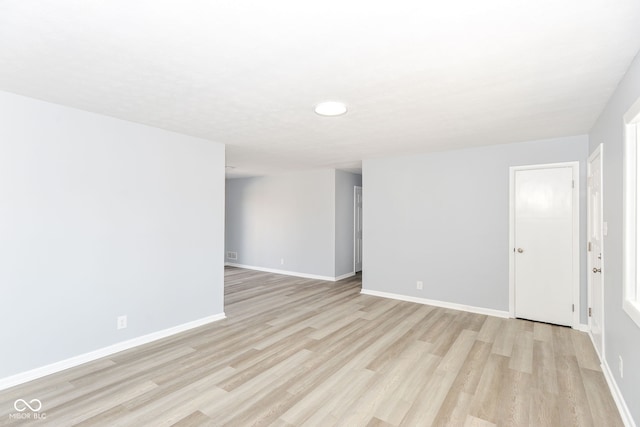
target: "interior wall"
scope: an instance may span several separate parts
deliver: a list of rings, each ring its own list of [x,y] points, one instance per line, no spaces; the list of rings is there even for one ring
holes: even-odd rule
[[[339,277],[354,271],[354,186],[362,186],[362,175],[336,170],[335,217],[336,215],[335,242],[335,275]]]
[[[580,203],[581,239],[583,243],[586,233],[585,174],[588,143],[587,136],[570,137],[402,157],[367,160],[363,161],[363,187],[367,190],[363,202],[363,289],[428,299],[508,312],[509,306],[509,166],[580,161]],[[586,252],[581,250],[581,320],[586,323]],[[423,290],[416,290],[416,281],[424,281]]]
[[[2,346],[0,379],[154,332],[210,316],[223,313],[223,277],[224,145],[15,95],[0,92],[0,261],[0,279],[3,300],[0,339]],[[128,315],[128,329],[116,330],[116,317]]]
[[[604,238],[603,255],[605,326],[605,355],[606,361],[637,425],[640,425],[640,349],[640,329],[622,308],[623,294],[623,253],[624,233],[622,220],[624,207],[623,192],[623,173],[624,131],[623,116],[635,101],[640,98],[640,58],[636,58],[592,129],[589,135],[590,152],[594,150],[598,144],[603,143],[603,176],[604,220],[608,225],[608,234]],[[618,369],[619,357],[623,357],[624,367],[624,377],[620,377]]]
[[[328,169],[292,173],[274,176],[227,179],[226,184],[226,251],[237,252],[237,260],[226,258],[227,262],[253,267],[264,268],[334,278],[335,274],[335,170]]]

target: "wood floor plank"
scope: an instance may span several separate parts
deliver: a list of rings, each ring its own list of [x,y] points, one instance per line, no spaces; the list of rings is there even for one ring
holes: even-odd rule
[[[469,330],[461,330],[458,334],[455,340],[447,349],[438,368],[449,372],[458,373],[461,367],[466,359],[474,344],[477,333]],[[431,352],[437,355],[437,352]]]
[[[293,424],[298,425],[326,425],[327,420],[340,420],[340,417],[348,410],[351,403],[365,394],[370,385],[375,383],[376,373],[367,369],[355,371],[350,369],[334,387],[323,387],[324,397],[322,405],[309,404],[311,400],[307,399],[299,408],[306,412],[308,416],[301,418],[299,416]]]
[[[394,427],[394,425],[374,417],[369,422],[366,426],[367,427]]]
[[[507,381],[506,375],[508,370],[509,358],[498,354],[491,353],[485,365],[473,399],[469,414],[474,417],[494,423],[497,423],[500,401],[500,394]]]
[[[422,351],[418,349],[409,348],[398,356],[394,364],[389,365],[387,370],[382,371],[372,378],[373,379],[361,395],[352,400],[352,404],[348,405],[345,409],[346,415],[336,414],[341,416],[341,420],[347,425],[360,425],[365,424],[365,421],[376,415],[377,410],[382,407],[392,403],[397,396],[396,392],[403,382],[423,356],[428,346],[423,345]]]
[[[498,331],[493,342],[492,352],[496,354],[508,357],[511,356],[517,333],[520,327],[518,319],[510,320],[502,319],[502,325]]]
[[[556,356],[556,363],[558,378],[559,392],[558,394],[560,422],[565,426],[575,426],[586,427],[593,426],[593,421],[590,407],[582,402],[589,401],[584,387],[582,374],[575,356]]]
[[[195,411],[184,418],[173,424],[172,423],[172,427],[202,427],[213,426],[214,424],[213,420],[209,417],[199,411]]]
[[[469,350],[466,358],[461,366],[456,371],[457,375],[445,399],[438,412],[434,421],[434,425],[464,425],[481,375],[484,371],[484,367],[490,354],[491,348],[490,344],[480,341],[474,341],[472,348]]]
[[[503,386],[499,394],[498,400],[500,403],[498,407],[496,424],[502,426],[521,426],[526,425],[529,421],[529,415],[531,396],[531,374],[509,369],[507,369],[503,380]]]
[[[575,354],[580,368],[589,369],[596,371],[600,371],[600,361],[597,355],[593,350],[593,346],[591,340],[588,335],[573,330],[571,336]]]
[[[467,426],[524,425],[537,426],[619,426],[623,425],[588,336],[572,329],[517,319],[506,319],[360,294],[360,275],[337,282],[298,278],[229,267],[225,269],[225,320],[209,324],[0,392],[0,426],[15,424],[10,417],[15,399],[40,399],[48,417],[37,424],[44,426],[226,426],[272,425],[282,427],[302,426]]]
[[[496,424],[487,421],[476,417],[470,416],[468,416],[464,425],[464,427],[496,427]]]
[[[497,317],[487,316],[478,334],[478,340],[489,343],[493,343],[498,332],[504,324],[505,320]]]
[[[438,308],[428,325],[426,325],[420,339],[427,342],[434,342],[443,339],[442,334],[446,333],[454,318],[454,316],[446,312],[444,309]]]
[[[469,352],[463,364],[458,371],[452,390],[456,392],[464,392],[475,396],[477,386],[484,371],[485,365],[491,353],[491,344],[481,341],[476,340]]]
[[[442,427],[453,426],[463,426],[466,421],[473,396],[467,393],[462,392],[454,393],[450,390],[442,404],[432,424],[434,426]]]
[[[557,399],[550,399],[548,393],[537,388],[532,388],[530,391],[529,426],[536,427],[553,427],[557,426],[560,419],[560,412],[559,403]]]
[[[475,313],[467,312],[460,315],[456,317],[456,322],[460,323],[463,329],[471,330],[476,332],[480,331],[486,320],[487,316]]]
[[[552,330],[553,341],[554,355],[559,356],[575,356],[575,350],[573,345],[571,331],[569,328],[561,327],[554,327]]]
[[[418,394],[411,407],[400,424],[402,426],[430,426],[436,417],[442,404],[443,403],[456,376],[456,373],[437,369]]]
[[[548,341],[540,341],[534,340],[533,347],[533,357],[534,363],[532,363],[533,382],[532,385],[542,392],[556,395],[559,393],[558,378],[555,355],[552,340]]]
[[[377,407],[375,411],[375,416],[394,425],[399,425],[405,417],[411,408],[425,384],[432,376],[441,360],[441,358],[428,352],[430,344],[421,342],[424,348],[416,351],[418,358],[416,362],[410,369],[411,375],[402,382],[392,393],[384,404]]]
[[[526,373],[533,373],[533,346],[534,342],[533,335],[533,331],[521,330],[517,332],[509,365],[509,368],[515,370]]]
[[[534,340],[543,341],[551,343],[553,342],[553,326],[549,324],[538,322],[534,322]]]
[[[379,355],[366,367],[373,371],[383,371],[387,365],[395,363],[400,354],[404,352],[406,348],[417,342],[417,338],[420,333],[420,328],[411,326],[418,324],[428,316],[431,310],[423,310],[421,307],[403,320],[404,326],[401,332],[405,332],[399,338],[387,347],[387,349],[383,349]]]
[[[592,369],[583,368],[580,372],[583,377],[583,383],[585,387],[585,391],[588,398],[594,425],[597,426],[622,427],[621,420],[619,417],[616,405],[611,395],[608,391],[608,387],[603,374]]]

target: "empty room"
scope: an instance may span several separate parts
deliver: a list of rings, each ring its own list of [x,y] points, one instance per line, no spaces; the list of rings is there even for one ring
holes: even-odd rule
[[[640,418],[640,2],[636,0],[484,1],[208,1],[0,0],[0,426],[417,426],[639,426]]]

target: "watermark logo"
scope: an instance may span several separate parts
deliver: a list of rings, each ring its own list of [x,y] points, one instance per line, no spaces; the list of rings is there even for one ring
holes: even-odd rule
[[[28,401],[24,399],[17,399],[14,403],[13,407],[17,412],[9,414],[9,418],[15,420],[38,420],[46,418],[46,413],[41,412],[43,406],[41,401],[38,399],[32,399]]]
[[[42,407],[42,402],[38,399],[32,399],[29,403],[22,399],[17,399],[14,403],[14,407],[16,411],[20,412],[24,412],[28,409],[34,412],[39,412]]]

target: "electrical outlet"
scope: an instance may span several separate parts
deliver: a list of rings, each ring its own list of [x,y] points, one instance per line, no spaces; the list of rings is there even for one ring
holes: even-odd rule
[[[423,289],[423,282],[421,281],[417,281],[416,289],[421,290]]]
[[[622,356],[619,355],[619,370],[620,378],[623,378],[623,361]]]
[[[118,330],[127,328],[127,316],[125,315],[121,316],[118,316],[117,319],[117,328]]]
[[[282,257],[280,263],[281,261],[281,265],[284,265],[285,263],[284,257],[283,259]]]

